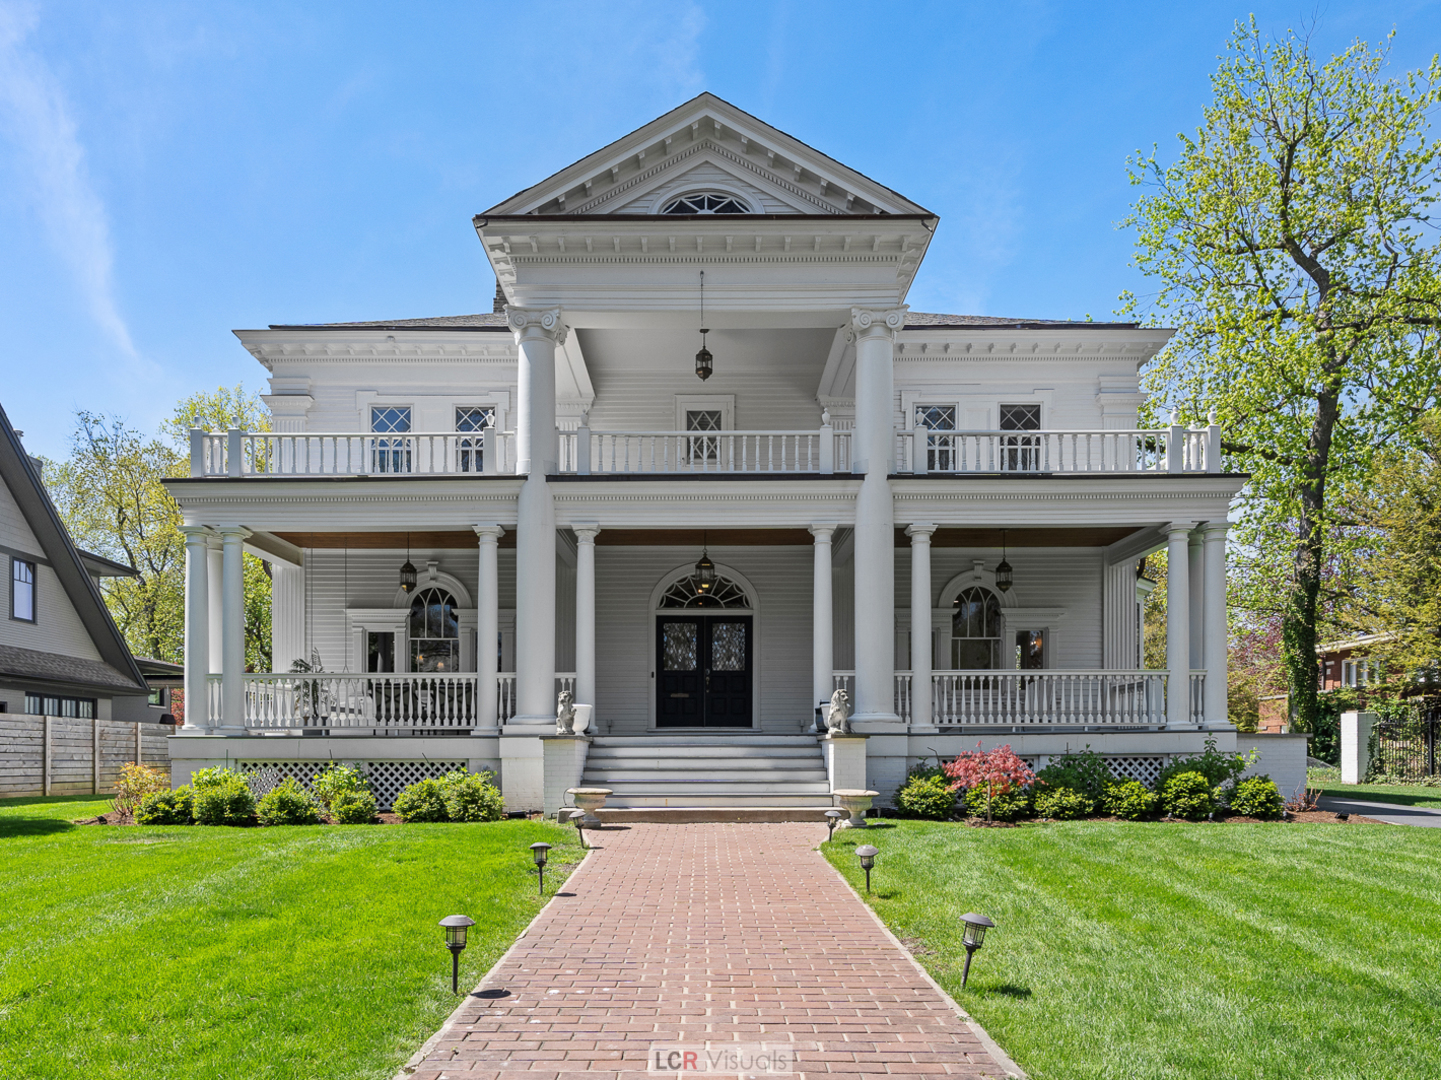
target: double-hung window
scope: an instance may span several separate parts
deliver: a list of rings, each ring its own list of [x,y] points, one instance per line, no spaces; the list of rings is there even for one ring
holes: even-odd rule
[[[915,408],[914,424],[916,428],[929,432],[926,438],[926,472],[954,472],[957,468],[956,450],[957,406],[953,404],[918,404]]]
[[[32,622],[36,622],[36,562],[12,558],[11,589],[11,618],[18,620]]]
[[[1036,435],[1009,435],[1001,437],[1002,459],[1002,470],[1007,471],[1030,472],[1039,471],[1042,466],[1040,437]],[[999,409],[1000,430],[1004,432],[1030,432],[1039,431],[1041,424],[1041,408],[1039,404],[1000,404]]]
[[[380,436],[393,436],[375,438],[372,443],[372,473],[408,473],[412,471],[412,440],[408,436],[412,429],[410,407],[390,406],[371,406],[371,432]]]
[[[465,473],[480,473],[484,471],[483,455],[484,445],[482,431],[494,424],[494,407],[458,406],[455,410],[455,430],[463,435],[458,440],[458,471]]]

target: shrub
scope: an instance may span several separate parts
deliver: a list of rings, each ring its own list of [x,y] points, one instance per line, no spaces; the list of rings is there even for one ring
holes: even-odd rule
[[[1279,818],[1284,807],[1284,801],[1275,783],[1267,775],[1257,775],[1241,781],[1230,793],[1230,807],[1234,813],[1266,820],[1273,820]]]
[[[1079,754],[1069,754],[1054,760],[1036,774],[1037,780],[1047,787],[1068,788],[1089,798],[1094,805],[1103,798],[1107,785],[1114,779],[1105,758],[1087,749]]]
[[[1155,790],[1163,793],[1167,783],[1174,777],[1186,773],[1199,772],[1213,789],[1236,781],[1249,765],[1248,759],[1237,753],[1223,753],[1216,750],[1215,738],[1206,738],[1204,753],[1174,759],[1163,767],[1156,781]]]
[[[285,779],[259,800],[255,808],[256,817],[262,825],[270,826],[318,824],[320,820],[315,803],[310,795],[298,781],[292,777]]]
[[[922,819],[933,820],[948,820],[954,815],[957,800],[956,795],[946,780],[939,775],[926,777],[913,775],[899,791],[897,801],[899,808]]]
[[[449,818],[444,797],[444,790],[440,780],[432,778],[426,778],[408,786],[397,795],[393,803],[393,810],[404,822],[413,823],[446,822]]]
[[[147,796],[168,790],[171,785],[168,774],[160,769],[135,763],[127,763],[121,767],[115,790],[114,809],[124,815],[133,814]]]
[[[1016,820],[997,816],[992,806],[996,796],[1027,787],[1034,781],[1035,775],[1026,763],[1013,752],[1008,744],[988,751],[981,750],[979,741],[977,751],[959,753],[956,758],[942,766],[944,773],[961,787],[967,789],[967,805],[979,814],[971,802],[971,791],[981,792],[980,803],[988,819]],[[1023,796],[1025,805],[1029,806],[1029,794]]]
[[[908,771],[908,779],[921,779],[940,778],[945,776],[944,767],[938,754],[933,753],[933,757],[929,760],[923,757]]]
[[[367,791],[348,791],[340,793],[333,798],[328,811],[337,824],[370,824],[376,819],[377,805],[375,798]]]
[[[135,811],[135,822],[140,825],[192,825],[194,820],[193,795],[190,786],[183,786],[177,789],[153,792],[144,797]]]
[[[1031,816],[1031,793],[1027,788],[1013,787],[1006,791],[993,794],[990,800],[989,820],[1012,822]],[[965,801],[968,810],[974,817],[987,817],[987,805],[986,790],[984,786],[977,786],[966,790]]]
[[[449,821],[459,822],[498,821],[504,816],[504,801],[499,789],[490,782],[494,776],[488,772],[471,774],[459,770],[446,774],[441,780],[442,796]]]
[[[354,766],[333,764],[312,778],[311,791],[323,806],[333,811],[333,803],[339,796],[360,793],[368,793],[370,789],[367,777]]]
[[[236,773],[220,779],[210,778],[202,785],[194,789],[194,819],[197,824],[208,825],[247,825],[253,822],[255,815],[255,800],[245,780]]]
[[[246,783],[246,778],[242,773],[225,767],[216,766],[195,771],[191,778],[190,785],[196,793],[206,788],[222,785],[234,780]]]
[[[1128,780],[1108,784],[1102,803],[1104,809],[1115,816],[1124,820],[1144,820],[1156,816],[1159,810],[1160,798],[1158,794],[1149,790],[1137,780]]]
[[[1058,820],[1077,820],[1088,816],[1095,812],[1095,801],[1082,792],[1066,786],[1056,786],[1040,790],[1034,797],[1035,810],[1038,816]]]
[[[1188,771],[1176,774],[1166,781],[1160,792],[1162,807],[1172,815],[1190,820],[1201,820],[1217,810],[1217,792],[1205,775],[1198,771]]]

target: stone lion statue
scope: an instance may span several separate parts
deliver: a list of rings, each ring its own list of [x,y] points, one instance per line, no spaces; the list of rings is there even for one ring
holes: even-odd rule
[[[573,693],[568,690],[563,690],[558,694],[557,711],[557,733],[565,735],[574,734],[575,710]]]
[[[827,730],[828,734],[848,735],[852,733],[850,722],[852,708],[849,695],[845,688],[836,689],[831,699],[831,705],[826,717]]]

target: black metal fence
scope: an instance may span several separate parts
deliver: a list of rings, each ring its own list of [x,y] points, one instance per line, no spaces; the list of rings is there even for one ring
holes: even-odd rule
[[[1441,703],[1429,701],[1398,713],[1378,718],[1373,729],[1374,749],[1371,769],[1373,773],[1411,780],[1441,775],[1438,771],[1438,742],[1441,735]]]

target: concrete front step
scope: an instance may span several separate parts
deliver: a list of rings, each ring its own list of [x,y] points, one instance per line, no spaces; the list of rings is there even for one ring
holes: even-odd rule
[[[602,811],[611,809],[697,807],[735,809],[760,806],[803,807],[815,808],[822,811],[833,807],[833,798],[827,793],[805,793],[770,790],[745,795],[710,792],[699,792],[686,788],[671,788],[670,790],[647,793],[616,793],[609,797]]]
[[[623,797],[676,792],[694,792],[698,794],[738,796],[764,796],[771,792],[784,793],[790,795],[821,795],[829,797],[829,785],[824,780],[807,782],[789,779],[772,781],[678,779],[673,777],[633,778],[604,785],[591,785],[588,773],[585,786],[606,786],[613,792],[608,801]]]
[[[819,806],[691,806],[603,808],[597,814],[606,825],[626,825],[634,823],[689,823],[712,822],[753,823],[776,822],[816,822],[818,830],[817,841],[824,839],[825,807]],[[599,845],[605,844],[604,830],[598,835],[594,832],[587,833],[590,842]]]
[[[750,768],[699,768],[675,762],[658,762],[648,767],[629,764],[612,766],[607,764],[586,768],[584,775],[587,786],[613,787],[617,783],[652,782],[658,779],[683,783],[703,783],[709,781],[736,781],[763,782],[768,784],[803,783],[827,783],[827,774],[823,768],[779,767],[766,763]]]
[[[667,760],[712,761],[756,761],[771,760],[804,762],[820,760],[819,747],[718,747],[709,745],[668,747],[651,745],[619,748],[591,746],[586,760],[627,761],[663,759]]]

